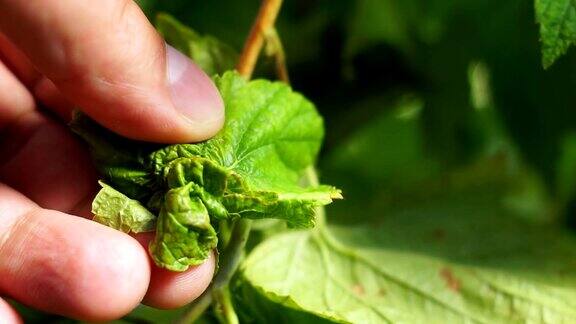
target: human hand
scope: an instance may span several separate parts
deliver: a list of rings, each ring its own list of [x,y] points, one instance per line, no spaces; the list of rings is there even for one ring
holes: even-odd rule
[[[157,268],[151,263],[145,248],[152,235],[130,236],[75,215],[90,217],[90,203],[97,188],[96,175],[86,151],[65,126],[74,107],[78,107],[101,124],[122,135],[136,139],[166,143],[199,141],[209,138],[222,127],[224,116],[223,103],[210,79],[182,55],[165,45],[136,4],[129,0],[102,0],[95,2],[72,0],[50,0],[38,1],[0,0],[0,294],[42,310],[89,321],[109,320],[124,315],[141,301],[154,307],[171,308],[190,302],[205,290],[214,273],[214,258],[184,273],[173,273]],[[16,312],[0,298],[0,323],[20,322]]]

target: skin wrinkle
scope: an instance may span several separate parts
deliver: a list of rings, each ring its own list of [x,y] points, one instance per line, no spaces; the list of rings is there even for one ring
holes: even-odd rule
[[[29,137],[27,143],[15,153],[11,157],[0,169],[0,179],[18,189],[44,207],[59,210],[69,210],[79,203],[89,193],[93,192],[96,184],[91,182],[96,178],[94,170],[90,167],[91,163],[88,158],[82,155],[82,149],[76,139],[69,137],[61,125],[42,116],[40,124]],[[60,190],[51,190],[45,187],[36,185],[37,181],[42,181],[50,183],[54,186],[61,186]],[[35,169],[42,165],[43,169],[41,175],[27,172],[13,172],[19,170]],[[76,178],[77,183],[73,185],[67,185],[65,185]],[[56,147],[48,149],[56,143],[60,143]],[[63,194],[67,199],[61,199]]]
[[[29,122],[29,125],[21,126],[29,119],[35,119],[37,111],[32,110],[30,111],[26,111],[21,114],[8,126],[2,130],[2,137],[0,137],[0,163],[0,170],[17,156],[27,145],[34,135],[41,130],[40,123],[39,121]],[[21,129],[24,129],[25,136],[12,136],[13,132],[15,134],[22,135]],[[13,139],[15,138],[20,138],[15,142],[8,142],[7,139]],[[3,149],[5,145],[5,140],[8,144],[9,150]],[[1,172],[0,173],[0,180],[2,179]]]
[[[25,277],[32,277],[43,276],[43,281],[31,280],[24,281],[32,284],[27,285],[26,293],[39,299],[47,295],[57,296],[58,303],[49,306],[54,307],[63,302],[68,305],[69,301],[63,301],[62,298],[67,299],[68,294],[65,293],[72,288],[66,285],[71,280],[67,280],[66,276],[60,269],[65,269],[71,273],[77,273],[75,263],[70,261],[75,259],[75,255],[68,254],[64,259],[59,255],[52,253],[50,249],[43,249],[42,253],[37,254],[33,264],[27,264],[21,261],[30,257],[23,255],[31,253],[26,248],[30,243],[49,240],[45,245],[50,246],[59,243],[63,238],[58,236],[58,233],[51,232],[45,227],[35,221],[35,217],[40,217],[40,210],[36,208],[18,218],[11,231],[13,237],[10,241],[19,242],[17,246],[12,247],[12,251],[17,251],[18,254],[9,255],[6,259],[11,260],[16,260],[11,262],[13,270],[8,276],[13,278],[22,277],[23,272]]]
[[[41,74],[35,70],[31,63],[25,55],[0,32],[0,61],[4,63],[15,76],[25,85],[31,84],[37,79],[43,78]]]
[[[99,89],[97,93],[88,93],[84,96],[84,100],[91,98],[96,99],[101,93],[115,93],[123,98],[120,104],[116,98],[110,98],[108,103],[101,103],[105,105],[117,104],[118,108],[123,110],[123,114],[117,114],[115,119],[108,119],[108,126],[117,129],[122,125],[131,124],[149,125],[151,120],[154,120],[153,128],[162,133],[168,133],[173,131],[177,126],[172,119],[164,118],[155,118],[155,110],[159,107],[163,107],[164,110],[173,110],[175,114],[179,115],[181,119],[185,119],[184,116],[174,110],[173,106],[169,105],[170,101],[167,94],[160,92],[151,97],[150,92],[143,87],[132,84],[118,82],[118,80],[108,80],[97,77],[93,75],[85,75],[79,80],[68,80],[64,82],[60,81],[59,83],[61,87],[79,89],[84,84],[84,89],[93,88]],[[187,119],[189,123],[196,126],[190,128],[190,132],[194,134],[215,128],[213,125],[221,125],[224,116],[206,120],[201,123],[200,122]],[[141,105],[133,105],[129,103],[139,102]]]
[[[27,264],[23,261],[28,259],[30,251],[25,247],[28,246],[38,238],[45,239],[49,238],[58,242],[58,238],[45,235],[54,233],[47,233],[46,229],[40,226],[35,226],[33,219],[38,216],[38,210],[34,209],[17,218],[16,222],[12,225],[8,233],[6,242],[3,246],[3,251],[0,251],[0,258],[7,261],[0,270],[10,278],[33,278],[42,275],[43,281],[33,280],[23,280],[25,289],[17,291],[11,291],[4,285],[3,290],[8,292],[15,297],[25,292],[30,298],[42,300],[42,297],[48,295],[59,296],[57,303],[54,303],[54,299],[44,300],[49,304],[45,306],[57,309],[59,304],[68,302],[61,299],[63,295],[65,299],[68,294],[64,294],[70,288],[65,285],[68,281],[62,276],[62,272],[56,270],[59,266],[71,270],[74,274],[74,268],[68,268],[74,265],[63,261],[61,257],[43,253],[37,254],[41,257],[35,259],[33,264]]]
[[[142,42],[135,42],[141,34],[141,26],[135,23],[134,19],[128,19],[131,17],[139,14],[140,9],[135,5],[133,1],[122,0],[119,4],[120,8],[116,19],[113,19],[112,26],[117,26],[118,30],[113,35],[120,38],[117,42],[125,45],[122,47],[128,49],[126,53],[132,56],[139,56],[140,51],[145,50],[149,53],[153,53],[153,55],[147,55],[148,60],[138,60],[134,57],[124,57],[125,61],[130,62],[136,62],[142,64],[135,66],[130,65],[131,69],[125,74],[136,80],[141,79],[141,71],[158,71],[164,72],[160,75],[165,75],[165,57],[164,46],[157,46],[155,51],[151,52],[147,49],[142,48]],[[162,44],[163,40],[155,30],[152,30],[149,37],[154,38],[150,41],[157,44]],[[165,81],[161,78],[155,78],[156,81],[160,80]],[[106,72],[106,68],[100,70]]]
[[[36,107],[34,99],[27,89],[22,85],[18,79],[8,68],[3,61],[0,61],[0,88],[8,88],[13,91],[3,92],[0,96],[0,109],[2,109],[0,116],[0,130],[1,130],[17,120],[24,114],[27,112],[33,111]]]
[[[93,50],[99,47],[105,46],[110,48],[110,42],[105,41],[112,37],[112,33],[102,34],[101,30],[106,30],[109,22],[107,21],[109,17],[103,17],[93,10],[86,8],[83,12],[85,16],[83,19],[89,19],[94,23],[83,25],[78,25],[78,28],[70,29],[68,20],[63,18],[58,15],[54,15],[52,11],[58,11],[59,2],[51,0],[57,8],[53,10],[47,10],[50,15],[41,26],[46,29],[45,34],[50,35],[55,30],[60,31],[56,37],[44,37],[51,41],[46,45],[51,47],[53,55],[50,61],[56,63],[50,71],[46,71],[49,78],[56,82],[68,80],[79,80],[82,75],[93,74],[104,68],[90,64],[92,60],[87,61],[86,58],[91,56]],[[74,15],[65,3],[61,3],[60,11],[67,17]],[[100,4],[105,6],[118,2],[116,1],[100,1]],[[113,12],[110,8],[102,12]],[[94,42],[95,46],[89,46],[87,45]],[[78,3],[81,6],[89,4]],[[60,26],[58,29],[53,26]],[[86,68],[90,68],[88,72]]]
[[[144,105],[135,106],[126,104],[121,105],[124,113],[114,120],[110,120],[107,122],[115,128],[119,128],[127,121],[144,124],[148,120],[152,119],[154,108],[161,106],[160,103],[155,100],[151,102],[149,91],[142,87],[127,83],[122,83],[115,80],[108,80],[99,76],[89,75],[84,77],[89,79],[88,81],[84,81],[92,84],[94,88],[98,88],[100,93],[111,92],[122,94],[124,102],[143,102]],[[78,83],[71,81],[65,81],[71,83],[73,87],[77,87]]]
[[[150,72],[155,72],[164,68],[164,54],[162,50],[163,46],[155,46],[159,49],[152,55],[141,56],[142,51],[150,52],[150,48],[143,48],[150,42],[141,42],[141,25],[135,24],[134,19],[127,18],[139,15],[138,9],[132,2],[123,0],[119,2],[119,10],[109,10],[109,12],[120,12],[109,17],[97,19],[99,23],[116,29],[103,37],[99,29],[91,29],[74,37],[67,46],[70,50],[68,57],[64,62],[71,64],[73,73],[67,77],[53,79],[58,82],[70,80],[76,80],[86,75],[96,80],[102,80],[115,86],[124,84],[128,86],[142,82],[142,71],[148,71],[149,75],[145,78],[160,86],[159,79],[150,77]],[[112,50],[114,55],[101,57],[92,64],[86,65],[86,58],[93,48],[99,48],[106,44]],[[162,44],[161,38],[154,30],[147,34],[155,36],[151,43]],[[122,74],[112,73],[119,70],[124,72]],[[109,44],[120,44],[116,47]],[[85,72],[87,66],[89,73]],[[84,46],[78,46],[79,42]],[[120,53],[118,49],[124,49]],[[144,60],[141,58],[149,58]]]
[[[172,102],[168,95],[162,91],[156,92],[154,97],[150,97],[150,90],[146,87],[132,83],[128,80],[116,77],[112,78],[99,75],[81,75],[82,80],[74,80],[58,81],[61,83],[69,83],[76,88],[79,84],[92,84],[103,93],[112,91],[123,93],[125,97],[131,99],[124,99],[125,102],[137,102],[144,103],[144,105],[134,106],[125,106],[124,113],[121,120],[118,118],[109,123],[115,127],[119,127],[127,121],[135,121],[144,124],[145,122],[154,118],[154,110],[158,107],[173,110],[173,106],[166,104]],[[199,129],[215,129],[214,125],[220,126],[223,122],[223,116],[205,120],[201,123],[190,119],[176,111],[174,112],[180,116],[180,119],[186,119],[188,123],[195,126],[190,128],[192,133],[197,133]],[[167,120],[156,120],[155,128],[159,129],[162,132],[169,132],[175,128],[174,123]],[[144,68],[148,70],[153,68],[157,61],[164,61],[165,53],[165,47],[162,46],[162,51],[155,55],[149,67]],[[157,85],[162,87],[165,85]]]
[[[133,10],[133,8],[129,7],[133,4],[131,0],[119,0],[117,1],[119,8],[118,10],[111,11],[114,12],[118,12],[117,17],[115,20],[116,25],[118,26],[122,26],[131,21],[130,19],[126,19],[126,17],[128,17],[129,10]]]
[[[45,45],[45,51],[49,53],[48,56],[52,58],[53,61],[60,62],[67,62],[66,60],[68,56],[67,51],[70,42],[64,37],[56,37],[47,44],[43,44]],[[41,30],[41,33],[45,34],[49,34],[52,27],[48,26],[56,26],[60,25],[59,20],[47,10],[38,10],[38,21],[44,21],[44,30]],[[57,76],[56,71],[67,73],[66,69],[62,66],[58,66],[58,68],[53,70],[53,73],[50,73],[52,78]],[[57,30],[60,28],[54,28]]]
[[[1,221],[0,226],[0,260],[3,260],[4,251],[6,244],[14,235],[19,219],[23,217],[21,216],[31,213],[38,207],[34,204],[26,208],[22,208],[22,210],[15,209],[11,204],[4,206],[4,204],[0,204],[0,217]],[[0,194],[5,195],[4,191],[7,191],[7,186],[0,182]],[[14,197],[14,199],[18,199],[18,197]]]

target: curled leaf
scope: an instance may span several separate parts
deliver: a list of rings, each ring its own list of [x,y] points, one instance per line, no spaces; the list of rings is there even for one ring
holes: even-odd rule
[[[96,196],[92,204],[92,213],[95,215],[93,220],[105,225],[127,233],[137,233],[153,231],[156,224],[156,217],[136,200],[130,198],[101,181],[99,181],[102,188]]]

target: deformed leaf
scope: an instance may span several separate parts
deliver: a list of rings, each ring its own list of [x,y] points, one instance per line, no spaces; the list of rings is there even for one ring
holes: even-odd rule
[[[94,199],[92,206],[92,212],[94,215],[94,221],[127,233],[138,233],[152,231],[155,229],[156,221],[156,216],[149,211],[137,201],[126,196],[103,182],[100,181],[101,189]]]
[[[339,189],[328,186],[303,187],[299,184],[305,169],[314,163],[323,137],[323,122],[312,103],[283,83],[260,80],[248,82],[235,72],[228,72],[214,79],[226,106],[226,121],[223,129],[212,139],[196,144],[179,144],[162,147],[119,138],[108,131],[81,118],[73,124],[73,129],[88,142],[101,172],[107,181],[130,198],[136,198],[152,212],[159,214],[156,238],[150,246],[152,257],[159,266],[180,272],[204,260],[217,243],[214,227],[216,221],[237,218],[261,219],[272,218],[285,220],[290,227],[302,228],[315,226],[315,207],[328,204],[341,196]],[[110,152],[123,158],[112,163],[105,158]],[[123,153],[122,147],[130,148]],[[120,148],[117,143],[125,143]]]
[[[572,0],[535,0],[536,17],[537,21],[540,25],[540,33],[542,44],[542,61],[545,68],[549,67],[561,56],[566,53],[570,46],[576,44],[576,3]]]
[[[282,83],[259,80],[248,82],[234,72],[229,72],[220,78],[216,78],[216,83],[224,99],[226,108],[226,124],[223,130],[210,140],[197,144],[183,144],[168,146],[151,154],[151,162],[155,171],[175,169],[174,163],[184,170],[183,162],[195,157],[204,157],[201,169],[182,171],[192,176],[187,180],[183,175],[175,177],[181,179],[180,184],[193,180],[207,187],[226,188],[219,193],[229,215],[256,219],[263,218],[278,218],[287,220],[292,227],[311,227],[314,223],[314,206],[329,204],[334,199],[341,198],[340,190],[329,186],[302,188],[297,184],[305,168],[313,163],[318,153],[323,135],[323,127],[322,120],[311,103]],[[199,176],[208,170],[212,170],[211,177]],[[220,176],[215,175],[219,169]],[[222,182],[217,184],[215,180]]]
[[[208,211],[200,198],[194,195],[193,182],[179,188],[169,190],[165,197],[164,205],[160,212],[156,235],[150,246],[152,257],[157,264],[163,265],[168,269],[174,271],[185,271],[189,265],[196,265],[201,263],[207,258],[210,251],[216,247],[218,242],[216,233],[210,222]]]

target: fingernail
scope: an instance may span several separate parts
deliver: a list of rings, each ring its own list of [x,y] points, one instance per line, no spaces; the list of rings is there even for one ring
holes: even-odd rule
[[[167,76],[173,103],[177,110],[186,117],[195,122],[212,122],[224,118],[224,105],[221,97],[217,89],[211,79],[195,64],[187,57],[169,45],[166,45],[167,65]]]

